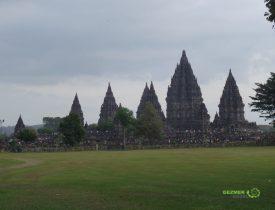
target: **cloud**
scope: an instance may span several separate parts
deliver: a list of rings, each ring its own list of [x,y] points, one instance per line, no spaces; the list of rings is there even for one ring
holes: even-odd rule
[[[31,85],[20,84],[7,86],[10,92],[0,91],[0,94],[5,97],[5,102],[2,110],[9,110],[11,111],[2,113],[2,117],[9,119],[6,123],[11,124],[15,123],[20,113],[22,113],[23,117],[27,124],[32,124],[34,123],[39,124],[42,122],[42,118],[46,116],[66,116],[69,112],[73,99],[75,93],[78,93],[84,114],[85,119],[90,123],[97,122],[101,105],[107,89],[108,82],[111,81],[112,89],[118,103],[122,103],[122,105],[128,107],[135,112],[137,108],[145,83],[144,80],[130,80],[126,78],[113,77],[110,81],[103,77],[84,76],[74,78],[65,80],[55,84],[45,85],[35,84]],[[162,86],[162,83],[157,82],[157,87]],[[3,90],[3,85],[1,89]]]
[[[249,95],[253,94],[253,84],[257,81],[263,81],[274,65],[274,47],[269,43],[274,43],[275,37],[270,25],[265,20],[263,15],[266,9],[263,2],[255,0],[232,1],[204,0],[195,1],[191,0],[147,0],[131,1],[121,0],[115,1],[105,0],[97,1],[81,0],[77,1],[67,0],[54,1],[30,0],[1,0],[0,5],[0,75],[1,97],[5,99],[2,105],[1,114],[11,125],[16,119],[20,111],[30,124],[40,122],[44,115],[63,115],[68,112],[74,92],[78,90],[83,101],[82,103],[87,112],[87,118],[89,122],[96,121],[100,104],[104,95],[107,81],[112,81],[118,99],[135,110],[145,82],[150,80],[154,80],[159,90],[160,100],[165,111],[165,97],[170,79],[183,49],[185,49],[201,87],[208,108],[211,114],[215,112],[228,70],[232,68],[245,101],[249,103]],[[255,114],[251,114],[247,106],[247,118],[261,122]]]

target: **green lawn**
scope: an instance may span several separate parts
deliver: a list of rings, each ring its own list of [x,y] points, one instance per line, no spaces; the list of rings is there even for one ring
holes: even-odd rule
[[[214,148],[166,150],[152,150],[121,152],[86,152],[54,153],[26,153],[22,154],[0,153],[0,209],[104,209],[166,209],[211,209],[224,210],[228,209],[269,210],[275,209],[275,147],[251,148]],[[222,195],[222,190],[247,190],[255,187],[261,190],[261,197],[256,199],[238,198]]]

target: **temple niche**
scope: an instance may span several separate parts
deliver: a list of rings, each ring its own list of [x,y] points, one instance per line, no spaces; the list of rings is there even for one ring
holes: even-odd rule
[[[112,90],[110,83],[109,82],[107,90],[103,103],[101,107],[100,116],[98,123],[98,124],[103,123],[109,120],[113,121],[115,116],[115,114],[118,108],[118,106],[117,104],[114,96]]]
[[[227,78],[226,83],[224,87],[222,95],[220,99],[219,110],[219,115],[216,114],[213,124],[214,127],[220,127],[224,128],[229,127],[239,128],[250,127],[256,127],[256,123],[249,123],[249,122],[245,120],[244,113],[244,109],[245,105],[244,104],[234,77],[230,68],[229,74]]]
[[[166,97],[167,107],[167,125],[174,129],[179,131],[192,130],[204,130],[208,129],[210,121],[209,122],[210,117],[204,103],[199,85],[198,85],[196,77],[194,76],[192,68],[187,58],[185,51],[183,51],[182,56],[180,62],[177,66],[174,74],[171,80],[171,84],[168,88],[167,99]]]
[[[159,116],[162,121],[165,121],[165,116],[163,112],[156,93],[154,87],[153,82],[151,82],[150,89],[147,84],[147,82],[145,87],[139,104],[137,112],[137,120],[143,114],[145,107],[146,103],[151,103],[156,110]]]
[[[25,129],[25,125],[22,119],[21,115],[20,115],[16,125],[15,124],[14,132],[15,136],[17,134],[24,129]]]
[[[84,126],[84,118],[81,106],[78,98],[78,95],[77,92],[73,101],[73,105],[72,103],[70,114],[72,114],[72,113],[77,115],[79,118],[81,122],[82,126]]]

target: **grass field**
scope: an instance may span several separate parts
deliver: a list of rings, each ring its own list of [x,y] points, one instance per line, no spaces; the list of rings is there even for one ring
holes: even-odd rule
[[[248,148],[183,149],[175,150],[153,150],[118,152],[81,152],[59,153],[26,153],[22,154],[0,153],[0,209],[104,209],[195,209],[211,209],[224,210],[228,209],[269,210],[275,209],[275,147],[266,147],[260,148],[252,147]],[[255,187],[261,190],[261,195],[258,199],[244,198],[235,198],[221,194],[223,190],[247,190]]]

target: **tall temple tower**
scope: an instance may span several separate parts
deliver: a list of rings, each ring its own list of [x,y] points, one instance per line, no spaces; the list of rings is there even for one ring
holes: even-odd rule
[[[226,127],[227,126],[234,125],[243,124],[247,122],[244,117],[244,104],[237,85],[235,80],[232,74],[231,70],[230,70],[223,92],[223,93],[220,99],[219,110],[219,117],[220,123],[221,125]]]
[[[19,132],[25,128],[24,122],[23,121],[21,115],[20,116],[18,120],[16,126],[15,124],[14,134],[18,134]]]
[[[149,88],[147,84],[147,82],[143,92],[137,112],[137,118],[140,118],[144,110],[146,103],[150,102],[154,107],[159,115],[160,119],[164,121],[165,121],[165,116],[163,112],[156,93],[154,87],[153,82],[151,82],[150,89]]]
[[[80,120],[82,125],[84,126],[84,118],[81,106],[78,98],[78,95],[77,92],[73,101],[73,105],[72,103],[70,114],[72,113],[77,115],[78,116]]]
[[[116,101],[112,91],[110,83],[109,82],[108,87],[104,100],[104,101],[101,107],[100,118],[98,122],[99,124],[108,120],[113,120],[116,112],[118,108],[118,104],[117,106]]]
[[[207,110],[203,100],[200,88],[195,77],[191,66],[186,55],[185,51],[183,51],[182,56],[180,62],[177,66],[174,74],[171,80],[171,84],[168,88],[167,99],[166,97],[167,107],[167,124],[171,127],[175,129],[180,131],[189,130],[206,130],[209,126],[209,121],[210,117]]]
[[[141,116],[145,106],[146,102],[148,102],[150,99],[150,91],[147,83],[146,83],[142,96],[140,100],[140,101],[137,111],[137,118],[141,118],[139,117]]]

